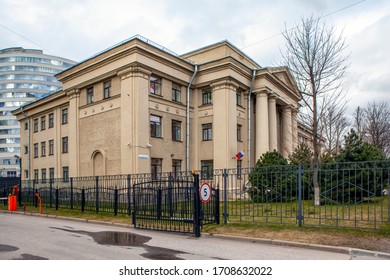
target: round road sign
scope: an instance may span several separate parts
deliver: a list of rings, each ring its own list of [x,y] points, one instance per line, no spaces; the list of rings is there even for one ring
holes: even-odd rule
[[[203,183],[202,184],[200,188],[200,198],[203,203],[207,203],[211,198],[212,191],[210,186],[209,183],[205,183],[207,182]]]

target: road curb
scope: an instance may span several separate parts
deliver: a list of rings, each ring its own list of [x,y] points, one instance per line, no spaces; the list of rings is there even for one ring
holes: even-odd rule
[[[216,234],[202,233],[202,237],[203,236],[210,238],[216,238],[230,240],[234,240],[255,243],[268,244],[280,246],[287,246],[291,247],[311,249],[320,250],[351,255],[361,255],[377,257],[383,258],[390,259],[390,253],[353,248],[348,247],[336,246],[324,245],[281,240],[249,237],[239,236],[233,236],[220,234]],[[65,220],[97,224],[121,227],[128,228],[134,227],[130,224],[110,222],[97,220],[90,220],[86,219],[69,217],[26,212],[16,211],[12,212],[5,210],[0,210],[1,213],[12,214],[26,215],[31,216]]]
[[[361,249],[346,247],[315,244],[290,241],[271,239],[258,238],[238,236],[232,236],[220,234],[214,234],[202,233],[202,235],[211,238],[216,238],[230,240],[237,240],[249,242],[254,243],[269,244],[274,245],[295,247],[298,248],[302,248],[320,250],[351,255],[361,255],[379,257],[383,258],[390,259],[390,253],[388,253],[377,251],[373,251]]]

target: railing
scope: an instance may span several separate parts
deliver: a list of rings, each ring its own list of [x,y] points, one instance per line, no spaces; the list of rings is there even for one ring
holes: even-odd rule
[[[212,188],[220,189],[221,221],[233,223],[295,224],[300,225],[381,229],[390,227],[390,202],[389,197],[390,161],[370,162],[323,164],[315,169],[311,166],[291,165],[246,169],[232,169],[216,170],[200,179],[200,183],[208,182]],[[133,209],[133,186],[138,183],[154,181],[170,181],[180,180],[193,175],[186,173],[177,174],[169,173],[161,173],[155,178],[150,174],[124,175],[97,177],[87,177],[33,181],[22,181],[20,186],[21,194],[20,205],[32,205],[37,207],[37,203],[35,193],[38,192],[45,207],[99,212],[122,213],[131,216]],[[313,175],[317,169],[318,175],[317,183],[321,190],[317,199],[320,203],[316,206]]]

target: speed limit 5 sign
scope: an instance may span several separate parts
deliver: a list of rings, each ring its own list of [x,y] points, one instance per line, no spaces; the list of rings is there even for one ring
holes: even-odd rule
[[[200,187],[200,199],[203,203],[207,203],[211,198],[212,192],[212,190],[209,184],[210,183],[204,182],[206,183],[202,183],[202,185]]]

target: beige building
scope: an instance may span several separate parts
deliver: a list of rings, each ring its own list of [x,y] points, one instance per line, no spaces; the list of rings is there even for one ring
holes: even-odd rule
[[[205,173],[213,169],[232,168],[254,166],[257,159],[266,151],[276,150],[287,156],[297,144],[298,138],[297,111],[300,98],[295,83],[286,67],[263,68],[227,40],[179,56],[140,36],[135,36],[78,64],[71,68],[56,75],[57,79],[63,83],[63,90],[12,112],[21,123],[21,150],[23,179],[34,178],[38,179],[68,177],[138,173],[175,172],[196,169]],[[239,160],[234,157],[240,150],[246,155]]]

